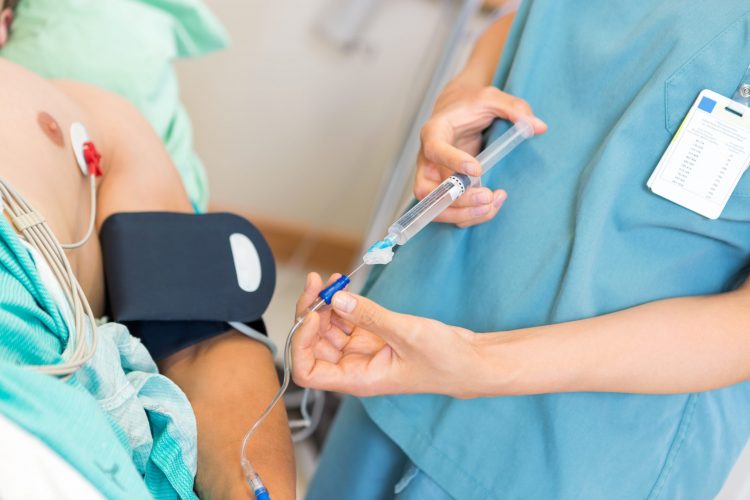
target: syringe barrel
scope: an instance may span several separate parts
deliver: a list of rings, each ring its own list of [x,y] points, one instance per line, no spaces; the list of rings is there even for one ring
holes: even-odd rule
[[[429,194],[397,220],[388,230],[388,237],[398,245],[403,245],[430,222],[433,220],[467,190],[471,182],[470,178],[463,174],[455,174],[444,181]]]
[[[509,129],[502,135],[493,141],[477,156],[477,160],[480,164],[482,168],[482,176],[490,170],[519,145],[527,139],[534,136],[534,129],[532,124],[525,118],[521,118]],[[472,177],[471,187],[481,185],[480,177]]]
[[[480,177],[470,177],[466,175],[457,173],[447,179],[394,223],[389,228],[387,239],[398,245],[403,245],[447,208],[471,186],[479,185]],[[482,174],[486,173],[521,143],[535,134],[532,124],[526,118],[521,118],[506,132],[487,146],[476,158],[482,166]]]

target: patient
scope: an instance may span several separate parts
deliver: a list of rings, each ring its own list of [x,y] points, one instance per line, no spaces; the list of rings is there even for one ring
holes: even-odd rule
[[[83,122],[102,156],[103,177],[99,178],[96,215],[97,229],[111,213],[132,211],[159,211],[192,212],[191,207],[176,170],[157,136],[136,109],[117,96],[84,84],[67,81],[46,81],[14,64],[0,58],[0,108],[0,136],[3,140],[0,150],[0,176],[30,202],[46,219],[60,242],[78,241],[86,231],[89,211],[88,182],[77,165],[67,132],[73,122]],[[234,331],[229,331],[172,354],[159,362],[160,371],[179,385],[190,401],[196,416],[198,432],[198,468],[194,490],[202,497],[221,498],[246,498],[253,495],[245,486],[239,465],[239,448],[243,434],[279,388],[271,352],[260,343]],[[285,411],[278,407],[251,442],[251,459],[276,498],[292,498],[294,494],[294,464]],[[71,265],[96,315],[103,314],[105,306],[104,280],[99,242],[96,233],[82,248],[66,252]],[[0,46],[6,42],[14,2],[5,1],[0,19]]]

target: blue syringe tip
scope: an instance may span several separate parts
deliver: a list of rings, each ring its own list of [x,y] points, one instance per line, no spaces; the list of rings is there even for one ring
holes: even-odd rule
[[[336,293],[346,287],[350,283],[350,279],[347,275],[343,275],[319,293],[319,297],[329,306],[333,297]]]
[[[270,497],[268,492],[266,488],[262,487],[254,491],[254,495],[255,493],[256,500],[270,500]]]

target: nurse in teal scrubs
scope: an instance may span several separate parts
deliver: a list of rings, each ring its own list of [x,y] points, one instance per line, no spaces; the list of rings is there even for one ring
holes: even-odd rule
[[[308,498],[556,498],[569,499],[712,498],[719,490],[750,434],[750,287],[746,281],[750,252],[750,175],[741,179],[718,221],[708,219],[651,193],[645,184],[688,109],[704,87],[731,97],[750,62],[750,8],[745,0],[635,0],[624,2],[525,0],[514,17],[498,20],[479,42],[465,70],[446,88],[424,130],[414,194],[421,197],[453,170],[474,174],[481,133],[487,126],[492,139],[523,115],[533,115],[538,136],[524,144],[483,180],[486,187],[473,192],[396,253],[393,262],[372,276],[363,297],[342,291],[334,297],[334,311],[310,315],[294,342],[294,377],[304,385],[350,393],[335,421]],[[301,311],[323,286],[318,275],[311,275],[298,305]]]

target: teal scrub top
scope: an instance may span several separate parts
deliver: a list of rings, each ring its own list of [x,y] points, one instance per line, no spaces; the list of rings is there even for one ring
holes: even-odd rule
[[[741,284],[750,255],[750,175],[744,175],[719,220],[711,221],[651,193],[645,183],[700,89],[708,88],[731,97],[750,62],[750,8],[746,0],[635,0],[612,2],[581,0],[526,0],[519,9],[496,76],[495,86],[527,100],[550,131],[524,144],[488,175],[487,185],[508,190],[509,198],[495,220],[469,229],[434,223],[397,252],[393,262],[370,281],[366,294],[385,307],[484,332],[523,328],[591,317],[666,298],[720,293]],[[573,393],[457,400],[435,394],[363,399],[368,414],[404,451],[415,464],[455,498],[709,498],[716,494],[750,435],[750,384],[745,383],[715,391],[680,395],[643,395],[608,393]],[[495,124],[490,135],[498,136],[508,124]]]

